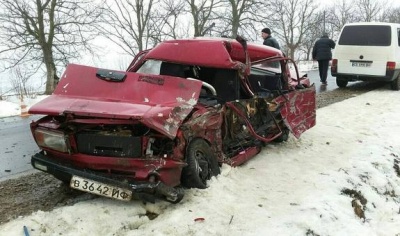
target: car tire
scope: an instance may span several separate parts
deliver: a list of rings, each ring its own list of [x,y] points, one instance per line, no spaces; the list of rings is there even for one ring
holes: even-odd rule
[[[340,77],[337,77],[336,79],[336,83],[339,88],[345,88],[347,86],[348,82],[347,80]]]
[[[219,174],[220,170],[217,159],[215,155],[212,151],[209,145],[205,140],[201,139],[195,139],[190,143],[186,153],[186,158],[187,166],[183,168],[182,173],[181,181],[183,186],[190,188],[194,188],[205,189],[207,186],[207,182],[211,177]]]
[[[399,91],[400,89],[400,74],[395,80],[391,81],[390,85],[391,89],[395,91]]]

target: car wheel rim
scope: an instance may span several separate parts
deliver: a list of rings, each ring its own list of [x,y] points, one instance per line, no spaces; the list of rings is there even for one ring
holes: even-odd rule
[[[207,179],[209,170],[208,172],[209,165],[207,160],[203,152],[199,151],[197,151],[195,155],[196,159],[196,170],[199,176],[204,183]]]

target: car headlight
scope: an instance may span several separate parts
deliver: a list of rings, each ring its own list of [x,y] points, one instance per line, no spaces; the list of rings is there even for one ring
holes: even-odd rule
[[[55,131],[52,131],[40,129],[36,129],[34,132],[34,136],[38,146],[53,149],[62,152],[68,152],[68,148],[66,140],[64,133]]]

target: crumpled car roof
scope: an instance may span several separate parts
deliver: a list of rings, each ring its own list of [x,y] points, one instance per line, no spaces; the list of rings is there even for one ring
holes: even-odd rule
[[[242,63],[246,62],[245,54],[243,48],[240,43],[233,39],[221,38],[206,38],[202,37],[200,38],[171,40],[162,42],[154,48],[146,55],[146,59],[154,59],[166,61],[171,61],[178,63],[220,68],[235,68],[238,62]],[[248,43],[247,48],[251,62],[271,57],[284,57],[283,53],[277,49],[263,45],[252,43]]]

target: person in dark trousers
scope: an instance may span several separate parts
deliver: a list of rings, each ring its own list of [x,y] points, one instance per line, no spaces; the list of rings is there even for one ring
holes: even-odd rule
[[[324,33],[322,37],[315,42],[312,52],[312,56],[313,60],[317,60],[318,62],[320,80],[324,86],[325,85],[327,84],[327,78],[329,66],[329,62],[332,58],[332,54],[331,49],[335,49],[335,42],[331,39],[329,38],[327,33]]]
[[[265,28],[260,32],[262,32],[261,35],[264,40],[263,43],[263,45],[270,46],[280,50],[280,48],[279,44],[276,39],[271,36],[271,30],[269,28]]]

